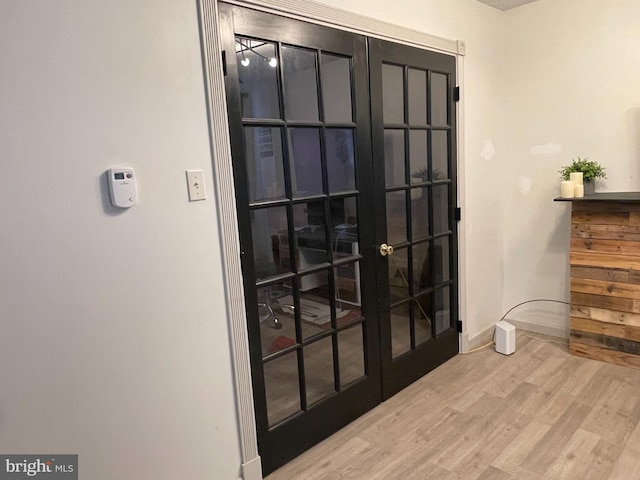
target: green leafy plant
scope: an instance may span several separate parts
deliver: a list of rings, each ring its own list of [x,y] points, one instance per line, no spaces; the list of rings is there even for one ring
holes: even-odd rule
[[[569,180],[571,172],[582,172],[584,180],[593,180],[597,178],[606,178],[605,169],[597,162],[593,161],[589,161],[586,156],[583,160],[578,156],[577,159],[573,159],[572,163],[567,166],[563,166],[559,172],[564,180]]]
[[[419,179],[417,181],[423,182],[428,181],[428,171],[426,167],[420,167],[418,170],[411,173],[411,178]],[[446,178],[444,174],[438,169],[434,169],[432,173],[433,179],[434,181],[441,180]]]

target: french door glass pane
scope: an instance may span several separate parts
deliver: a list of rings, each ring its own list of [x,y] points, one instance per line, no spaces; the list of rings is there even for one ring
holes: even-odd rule
[[[294,237],[296,241],[298,265],[298,269],[301,270],[329,261],[328,252],[326,241],[326,227],[323,201],[312,201],[300,204],[293,205],[294,219]]]
[[[331,316],[330,293],[328,289],[329,282],[327,269],[322,271],[304,275],[298,278],[298,282],[300,293],[300,317],[302,324],[302,334],[304,340],[331,329]]]
[[[390,313],[391,336],[392,352],[392,358],[396,358],[401,355],[407,352],[411,349],[410,318],[410,302],[406,302],[402,304],[391,308]]]
[[[238,65],[238,71],[242,105],[242,116],[246,118],[267,118],[272,119],[281,118],[280,112],[278,91],[277,68],[269,65],[268,60],[276,57],[276,46],[272,43],[240,37],[236,37],[236,54]]]
[[[297,352],[294,351],[264,364],[263,367],[265,383],[265,389],[267,404],[267,409],[268,423],[271,426],[293,415],[301,410],[301,401],[299,387],[299,378],[298,369]]]
[[[336,316],[338,329],[361,319],[361,289],[360,262],[353,262],[338,265],[340,266],[334,268],[334,272],[336,285]]]
[[[448,80],[447,75],[433,72],[431,75],[431,124],[435,126],[444,126],[448,124],[448,112],[447,108],[448,102]]]
[[[383,120],[385,124],[404,124],[404,96],[403,73],[403,68],[398,66],[383,64],[382,69],[383,103]]]
[[[355,188],[355,154],[353,132],[351,129],[332,129],[328,128],[325,132],[325,145],[329,193],[336,193],[348,191],[353,191]]]
[[[283,273],[291,272],[289,252],[287,245],[287,216],[286,207],[279,206],[275,207],[256,209],[252,210],[251,215],[252,239],[255,268],[257,280],[262,280]]]
[[[405,242],[407,239],[406,190],[389,192],[386,195],[387,223],[387,243],[393,245]]]
[[[330,206],[331,224],[333,227],[331,238],[331,243],[332,259],[337,260],[350,256],[355,255],[359,253],[358,216],[357,197],[336,198],[330,200]]]
[[[449,162],[448,135],[448,131],[442,130],[434,130],[432,133],[432,147],[433,175],[434,181],[441,180],[449,178]]]
[[[425,239],[429,234],[429,205],[428,194],[429,188],[425,187],[423,188],[415,188],[411,189],[411,213],[412,235],[413,240]]]
[[[295,311],[290,280],[259,288],[257,292],[258,312],[259,317],[263,357],[285,349],[295,344],[296,333],[295,324]]]
[[[393,255],[387,257],[389,260],[389,275],[390,303],[396,303],[402,300],[409,298],[409,279],[408,256],[408,248],[396,249]]]
[[[435,295],[435,331],[436,335],[440,334],[451,327],[450,293],[450,288],[449,286],[436,290]]]
[[[323,53],[321,55],[323,100],[325,123],[347,123],[353,120],[352,110],[351,81],[350,60],[344,57]]]
[[[338,341],[340,381],[340,387],[343,388],[356,380],[363,377],[365,373],[363,339],[363,327],[361,324],[338,333]]]
[[[316,55],[314,51],[294,47],[284,46],[282,51],[285,106],[286,120],[319,121],[318,106]]]
[[[391,186],[402,185],[406,184],[405,165],[405,134],[404,130],[392,129],[385,129],[384,134],[384,150],[385,172],[386,185]]]
[[[431,339],[431,326],[432,304],[433,295],[431,291],[417,297],[414,304],[414,321],[415,345],[417,346]]]
[[[411,177],[411,183],[419,183],[428,181],[428,159],[427,130],[409,130],[409,154]]]
[[[309,406],[336,392],[335,385],[332,336],[329,336],[304,347],[304,357],[307,403]]]
[[[434,242],[434,257],[435,283],[441,283],[450,280],[449,248],[450,236],[438,237]]]
[[[413,273],[414,293],[421,292],[429,288],[433,285],[432,283],[430,263],[429,252],[429,241],[413,246]]]
[[[409,125],[427,125],[427,102],[426,73],[425,71],[408,68],[408,101]]]
[[[323,193],[322,172],[321,154],[319,129],[315,128],[289,128],[289,135],[292,163],[292,188],[294,198]]]
[[[449,218],[449,185],[437,185],[433,187],[433,234],[436,235],[450,231]]]
[[[285,198],[285,189],[281,129],[276,127],[244,127],[246,169],[248,178],[248,189],[250,202]]]

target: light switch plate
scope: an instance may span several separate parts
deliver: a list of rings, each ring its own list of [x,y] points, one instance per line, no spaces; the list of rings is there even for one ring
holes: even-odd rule
[[[190,202],[204,200],[206,199],[206,195],[204,181],[204,175],[203,170],[187,170],[186,172],[188,188],[189,200]]]

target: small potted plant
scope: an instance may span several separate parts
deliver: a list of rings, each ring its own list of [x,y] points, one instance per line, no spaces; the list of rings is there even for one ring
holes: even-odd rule
[[[577,156],[577,159],[573,159],[572,163],[567,166],[563,166],[559,172],[564,180],[569,180],[571,172],[583,172],[584,188],[585,194],[593,194],[595,190],[595,179],[600,178],[605,179],[606,177],[605,169],[597,161],[589,161],[587,157],[583,159]]]

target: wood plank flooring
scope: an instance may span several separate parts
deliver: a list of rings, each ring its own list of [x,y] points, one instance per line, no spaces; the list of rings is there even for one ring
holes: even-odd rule
[[[459,355],[269,476],[266,480],[322,480],[341,479],[392,480],[396,479],[435,480],[519,480],[562,479],[624,480],[640,478],[640,370],[569,355],[567,345],[549,342],[553,338],[518,331],[517,352],[510,356],[500,355],[490,348],[466,355]]]

